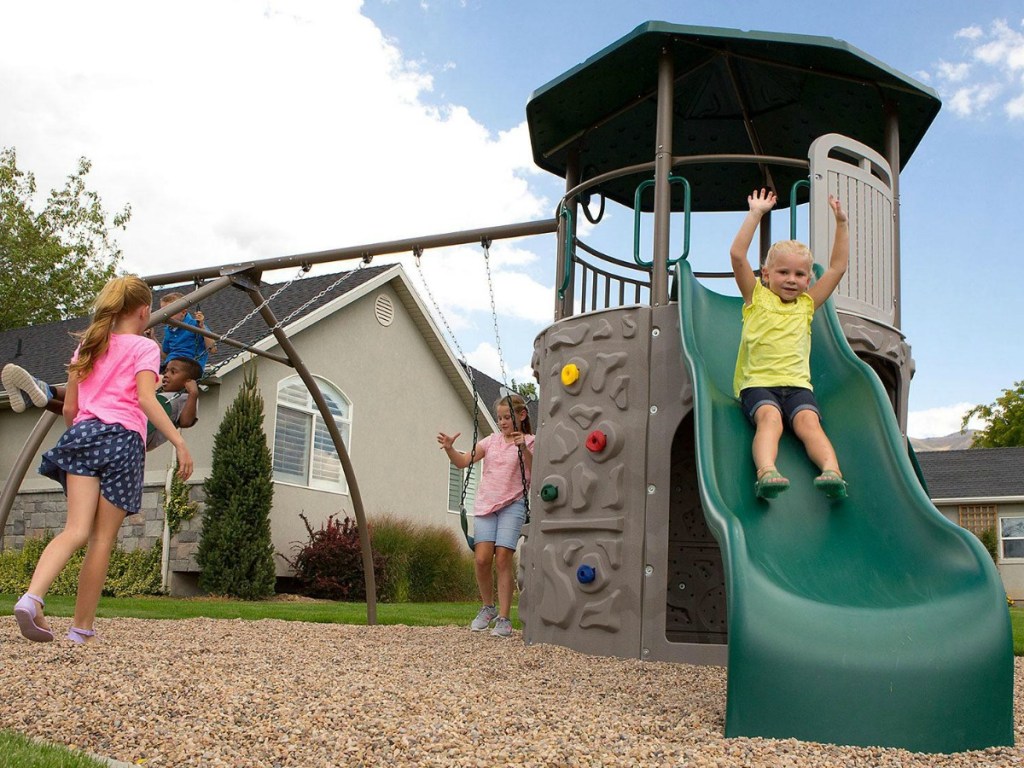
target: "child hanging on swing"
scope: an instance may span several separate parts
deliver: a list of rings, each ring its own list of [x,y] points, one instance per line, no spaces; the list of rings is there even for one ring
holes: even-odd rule
[[[495,401],[494,408],[499,430],[479,441],[470,453],[455,450],[454,443],[461,433],[450,435],[440,432],[437,441],[453,465],[462,470],[483,458],[484,463],[474,505],[474,555],[476,579],[483,605],[471,624],[472,631],[485,631],[494,621],[493,637],[509,637],[512,633],[510,614],[514,581],[513,560],[522,527],[525,522],[534,442],[533,432],[524,398],[517,394],[511,393]],[[492,568],[496,568],[498,604],[495,608]]]
[[[813,257],[806,245],[794,240],[777,241],[769,250],[758,281],[746,255],[761,220],[776,204],[776,193],[763,189],[748,196],[749,210],[731,246],[730,255],[736,282],[743,298],[741,339],[734,375],[734,392],[755,429],[752,450],[756,472],[755,495],[772,500],[791,485],[776,467],[779,441],[787,425],[802,442],[808,455],[821,471],[813,484],[831,499],[845,498],[848,492],[832,445],[822,428],[820,412],[812,391],[810,376],[811,322],[814,312],[825,302],[838,285],[847,268],[849,257],[849,219],[839,200],[829,194],[828,200],[837,226],[829,265],[819,280],[811,284]]]
[[[177,358],[168,362],[164,366],[160,387],[157,392],[157,400],[177,428],[191,428],[198,420],[198,381],[202,375],[202,369],[196,361],[190,358]],[[44,408],[59,415],[63,415],[66,387],[59,385],[52,385],[31,375],[27,370],[14,364],[8,364],[3,367],[0,377],[8,395],[13,412],[23,412],[29,404]],[[151,451],[167,440],[150,421],[147,428],[146,452]]]
[[[161,350],[161,358],[165,364],[176,358],[190,358],[199,363],[201,369],[204,370],[210,353],[216,351],[216,341],[186,329],[167,325],[164,329]],[[187,325],[206,330],[204,314],[198,308],[194,316],[184,309],[168,318]],[[184,298],[184,294],[177,292],[171,292],[160,298],[161,309],[174,302]]]

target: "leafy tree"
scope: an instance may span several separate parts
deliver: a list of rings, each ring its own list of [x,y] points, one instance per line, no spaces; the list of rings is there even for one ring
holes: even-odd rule
[[[514,377],[511,382],[510,389],[518,393],[528,400],[538,400],[537,386],[535,382],[529,382],[517,383]]]
[[[98,194],[85,188],[85,180],[92,163],[83,157],[79,159],[76,171],[67,178],[64,189],[53,189],[41,211],[34,212],[32,205],[37,190],[33,173],[18,170],[14,148],[0,149],[0,297],[0,331],[87,314],[90,303],[105,282],[114,276],[122,254],[111,234],[111,228],[124,229],[131,216],[130,205],[114,215],[109,224]]]
[[[275,570],[269,520],[273,496],[271,455],[263,429],[264,402],[258,389],[255,364],[245,371],[242,387],[224,415],[215,438],[210,477],[205,481],[206,503],[197,557],[200,568],[199,585],[205,592],[248,599],[261,599],[274,594]]]
[[[1024,381],[1017,381],[1012,388],[1003,390],[1003,394],[992,404],[975,406],[964,415],[961,427],[961,432],[965,431],[971,418],[978,417],[986,422],[986,427],[974,433],[971,448],[982,448],[1024,446]]]

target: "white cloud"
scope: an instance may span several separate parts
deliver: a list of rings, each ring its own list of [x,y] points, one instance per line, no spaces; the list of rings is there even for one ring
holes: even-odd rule
[[[983,33],[981,28],[977,26],[970,26],[961,29],[956,32],[954,36],[956,38],[963,38],[971,40],[975,40],[981,37]]]
[[[951,83],[962,82],[968,75],[970,71],[970,63],[962,62],[955,64],[943,61],[940,61],[937,65],[937,76],[941,79]]]
[[[911,411],[908,415],[908,435],[917,438],[942,437],[948,435],[959,433],[963,417],[975,404],[963,402],[919,411]],[[973,417],[967,426],[971,429],[980,429],[985,427],[985,422]]]
[[[975,85],[957,89],[949,98],[949,106],[956,114],[967,117],[984,112],[1000,92],[1001,88],[998,84],[988,84],[986,85]]]
[[[986,28],[979,25],[972,25],[958,30],[953,37],[964,44],[963,60],[953,62],[941,60],[935,64],[935,73],[942,94],[956,115],[964,117],[987,117],[1000,99],[1006,99],[1000,106],[1009,119],[1024,118],[1024,80],[1021,76],[1024,71],[1024,31],[1012,28],[1004,19],[996,19]]]
[[[94,161],[89,186],[99,190],[109,210],[130,202],[135,216],[120,240],[130,269],[146,273],[222,264],[543,217],[550,204],[529,189],[530,151],[525,125],[494,136],[459,104],[428,105],[433,81],[361,14],[358,0],[252,3],[236,0],[211,4],[186,1],[172,7],[133,2],[5,4],[0,8],[0,25],[9,32],[0,51],[0,98],[5,106],[4,144],[17,146],[20,165],[36,172],[41,188],[59,185],[81,154]]]

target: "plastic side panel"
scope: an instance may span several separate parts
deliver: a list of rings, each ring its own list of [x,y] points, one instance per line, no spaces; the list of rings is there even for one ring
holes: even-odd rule
[[[754,497],[750,445],[752,431],[731,394],[731,378],[739,333],[740,301],[707,291],[692,278],[688,265],[680,265],[680,308],[684,352],[694,385],[699,480],[706,516],[722,547],[728,597],[729,671],[726,735],[788,737],[841,744],[895,746],[917,751],[949,752],[1012,744],[1012,642],[1004,592],[992,561],[976,538],[946,520],[931,504],[915,476],[887,398],[872,371],[854,356],[843,338],[831,301],[815,315],[812,372],[824,422],[851,487],[848,500],[831,503],[811,487],[816,469],[788,432],[780,444],[779,469],[792,480],[792,489],[770,503]]]
[[[827,200],[829,194],[837,196],[850,216],[850,266],[834,296],[838,309],[876,320],[890,326],[895,323],[895,270],[894,211],[891,169],[883,157],[865,145],[838,134],[828,134],[817,139],[809,150],[812,208],[811,231],[811,247],[817,263],[827,267],[830,257],[829,243],[833,242],[835,225]]]

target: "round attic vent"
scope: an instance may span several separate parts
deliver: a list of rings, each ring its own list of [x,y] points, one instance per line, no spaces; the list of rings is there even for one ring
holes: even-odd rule
[[[387,295],[381,294],[376,299],[374,305],[374,313],[377,320],[382,326],[387,327],[391,325],[394,319],[395,310],[392,302]]]

